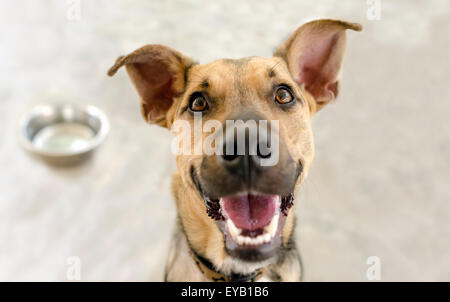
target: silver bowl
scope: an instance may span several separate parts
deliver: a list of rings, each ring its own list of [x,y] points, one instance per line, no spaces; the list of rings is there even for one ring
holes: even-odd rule
[[[30,110],[23,114],[19,120],[19,139],[24,148],[28,151],[51,163],[58,164],[71,164],[79,162],[89,156],[105,139],[109,131],[109,123],[106,115],[94,106],[73,104],[57,104],[51,104],[37,105]]]

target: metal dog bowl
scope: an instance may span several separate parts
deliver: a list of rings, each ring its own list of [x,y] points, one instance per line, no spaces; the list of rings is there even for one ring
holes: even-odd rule
[[[25,149],[34,154],[49,162],[57,164],[70,164],[78,162],[90,155],[105,139],[109,130],[109,123],[107,117],[100,110],[93,106],[86,105],[64,104],[47,104],[45,105],[37,105],[23,115],[19,121],[19,137],[21,142]]]

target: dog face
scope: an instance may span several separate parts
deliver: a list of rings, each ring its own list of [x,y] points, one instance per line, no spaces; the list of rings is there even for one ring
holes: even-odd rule
[[[272,58],[254,57],[239,59],[225,59],[202,65],[194,63],[191,59],[170,48],[159,45],[148,45],[118,60],[109,72],[110,76],[124,64],[141,98],[141,110],[145,120],[174,130],[180,121],[194,130],[184,137],[190,141],[188,151],[175,156],[179,174],[175,178],[174,187],[180,219],[190,244],[197,252],[209,258],[217,266],[223,266],[226,261],[255,262],[269,261],[276,258],[277,251],[289,241],[293,227],[293,216],[291,209],[294,193],[306,177],[314,155],[314,148],[311,121],[312,115],[337,96],[339,75],[344,54],[346,29],[360,30],[360,25],[340,21],[328,20],[318,20],[303,25],[282,44]],[[212,139],[216,152],[212,154],[194,149]],[[239,137],[239,127],[232,128],[226,121],[239,121],[244,130]],[[250,130],[251,126],[256,126],[253,135]],[[199,122],[201,131],[195,132]],[[221,127],[224,132],[214,132]]]

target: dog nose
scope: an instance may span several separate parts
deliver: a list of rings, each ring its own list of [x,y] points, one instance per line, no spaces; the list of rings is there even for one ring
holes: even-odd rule
[[[251,119],[236,119],[233,121],[242,121],[242,123],[234,123],[233,129],[230,129],[227,124],[226,132],[223,144],[223,154],[218,156],[221,163],[228,171],[237,176],[249,176],[250,170],[254,171],[258,171],[268,168],[263,164],[263,160],[267,160],[273,155],[270,146],[271,139],[268,134],[267,127],[263,128],[259,127],[260,119],[254,117]]]
[[[232,152],[228,151],[227,153],[227,142],[225,142],[222,155],[220,155],[222,162],[226,165],[231,165],[242,164],[242,161],[253,161],[255,165],[260,165],[260,159],[266,159],[270,158],[272,153],[267,147],[267,141],[256,141],[256,151],[253,156],[249,150],[251,148],[246,148],[244,154],[238,155],[238,148],[236,148],[236,139],[232,143],[234,146]],[[249,140],[246,140],[246,144],[249,144]],[[228,146],[230,143],[228,141]]]
[[[202,180],[202,189],[209,197],[219,198],[245,192],[257,192],[284,196],[293,191],[297,177],[296,171],[297,165],[288,152],[286,145],[279,132],[279,121],[261,118],[261,114],[241,114],[227,118],[219,139],[214,142],[222,142],[215,146],[216,153],[203,157],[199,175]]]

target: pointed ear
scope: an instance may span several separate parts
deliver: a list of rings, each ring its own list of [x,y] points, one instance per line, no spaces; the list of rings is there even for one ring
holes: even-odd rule
[[[185,76],[188,70],[194,63],[190,58],[186,57],[177,51],[165,46],[159,45],[147,45],[125,56],[119,57],[116,62],[108,71],[108,76],[113,76],[121,66],[125,65],[129,76],[135,87],[141,99],[141,109],[144,119],[149,123],[154,123],[162,126],[167,127],[166,114],[174,102],[174,98],[180,95],[184,91],[186,83]]]
[[[315,111],[317,111],[325,105],[336,98],[338,93],[338,84],[345,48],[345,39],[346,41],[345,29],[351,29],[357,31],[361,30],[362,26],[356,23],[351,23],[335,20],[324,19],[313,21],[305,24],[296,30],[276,51],[275,55],[283,58],[286,62],[290,72],[297,83],[305,88],[315,99]]]

